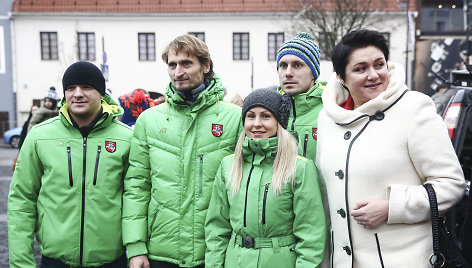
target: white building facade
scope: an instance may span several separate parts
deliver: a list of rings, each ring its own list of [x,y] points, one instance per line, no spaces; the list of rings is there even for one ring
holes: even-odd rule
[[[278,84],[278,79],[274,54],[276,50],[272,41],[282,36],[284,42],[294,36],[289,32],[292,16],[288,13],[142,13],[67,13],[11,12],[14,73],[14,90],[17,94],[17,102],[18,126],[25,120],[33,100],[42,99],[50,86],[56,86],[59,96],[63,96],[61,80],[65,69],[71,64],[79,60],[80,55],[100,68],[104,62],[103,51],[106,52],[106,63],[108,67],[108,78],[107,85],[115,100],[121,95],[137,88],[163,93],[169,81],[166,64],[161,60],[161,54],[166,45],[177,36],[188,33],[199,35],[208,46],[215,66],[215,73],[221,77],[223,84],[228,91],[237,91],[243,96],[247,95],[251,90]],[[390,39],[391,60],[405,64],[411,64],[405,62],[407,20],[404,13],[398,12],[376,14],[383,17],[383,23],[376,25],[376,30],[388,34]],[[330,60],[322,60],[320,80],[328,80],[333,69]]]

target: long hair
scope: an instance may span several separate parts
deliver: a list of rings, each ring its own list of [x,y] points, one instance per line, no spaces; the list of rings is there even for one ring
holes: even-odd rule
[[[282,188],[290,181],[293,185],[296,173],[297,149],[297,143],[294,137],[278,123],[277,130],[278,143],[277,148],[277,153],[273,165],[272,186],[275,197],[282,192]],[[239,191],[243,172],[243,165],[244,161],[242,151],[243,144],[246,136],[244,129],[240,135],[235,150],[235,154],[233,164],[230,172],[230,176],[227,185],[231,184],[233,197],[237,195]]]

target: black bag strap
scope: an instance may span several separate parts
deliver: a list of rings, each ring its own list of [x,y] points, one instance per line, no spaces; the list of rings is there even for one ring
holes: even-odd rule
[[[440,248],[439,240],[440,236],[439,225],[439,216],[436,196],[435,191],[432,185],[428,183],[422,185],[425,188],[428,195],[430,205],[433,240],[433,254],[430,256],[429,261],[433,268],[438,268],[443,266],[445,262],[445,256],[441,253]],[[434,263],[433,262],[433,256],[436,256]]]

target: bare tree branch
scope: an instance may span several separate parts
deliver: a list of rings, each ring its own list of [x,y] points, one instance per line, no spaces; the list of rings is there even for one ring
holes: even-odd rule
[[[293,30],[297,32],[304,31],[311,33],[317,36],[320,49],[325,58],[331,58],[331,54],[337,41],[345,34],[353,30],[367,27],[378,22],[372,15],[375,11],[379,11],[377,7],[381,7],[388,0],[378,0],[374,2],[374,0],[293,0],[300,10],[293,18]]]

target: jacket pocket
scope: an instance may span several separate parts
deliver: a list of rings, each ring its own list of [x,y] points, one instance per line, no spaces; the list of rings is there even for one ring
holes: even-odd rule
[[[97,151],[96,161],[95,165],[93,181],[93,185],[96,185],[98,171],[100,155],[101,151],[101,147],[99,144]]]
[[[152,233],[154,224],[156,220],[157,216],[159,212],[159,208],[158,210],[157,208],[153,216],[151,223],[149,227],[148,238],[148,240],[150,240]]]
[[[379,258],[381,265],[382,268],[384,268],[385,267],[383,261],[381,249],[379,240],[378,235],[376,232],[375,235],[376,242]]]
[[[67,148],[68,165],[69,182],[71,188],[73,185],[73,179],[72,172],[71,149],[69,145]]]
[[[262,224],[265,224],[266,222],[266,213],[267,197],[268,191],[270,183],[269,183],[265,184],[265,186],[263,200],[262,217]]]

